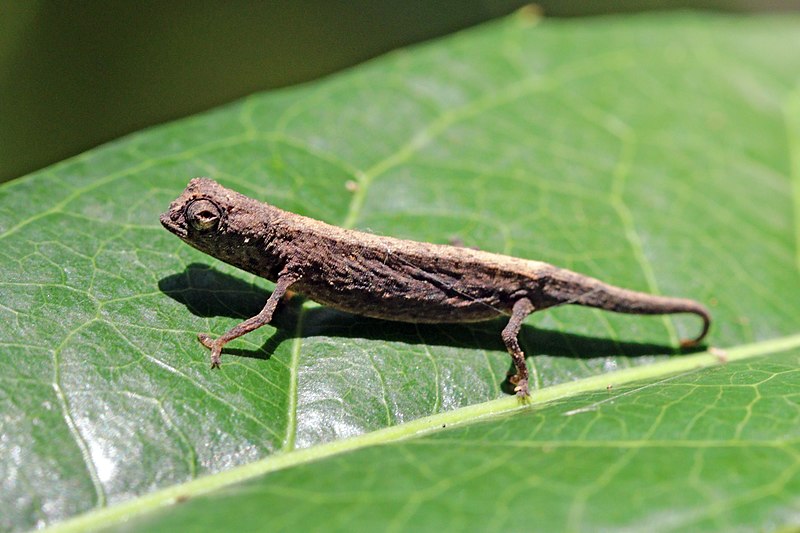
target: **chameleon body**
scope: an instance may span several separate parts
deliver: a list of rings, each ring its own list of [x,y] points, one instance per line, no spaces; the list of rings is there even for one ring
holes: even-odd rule
[[[453,323],[483,321],[505,315],[512,317],[501,335],[517,370],[511,380],[520,396],[528,396],[528,371],[517,338],[523,319],[532,312],[563,304],[576,304],[623,313],[642,314],[694,313],[704,320],[701,334],[683,345],[696,344],[707,334],[711,318],[705,307],[692,300],[651,295],[616,287],[583,275],[545,263],[454,246],[416,242],[340,228],[263,203],[226,188],[207,178],[194,178],[160,218],[163,226],[192,246],[220,260],[277,283],[262,312],[214,340],[202,333],[199,340],[211,350],[212,367],[218,367],[223,344],[269,322],[280,298],[290,289],[321,303],[343,311],[383,319],[420,323]]]

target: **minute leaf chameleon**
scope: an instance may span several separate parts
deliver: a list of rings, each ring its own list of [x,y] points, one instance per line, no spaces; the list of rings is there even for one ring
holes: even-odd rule
[[[263,203],[226,188],[207,178],[194,178],[160,218],[164,227],[193,247],[227,263],[276,283],[275,288],[261,311],[215,339],[200,333],[197,338],[211,350],[211,368],[219,367],[222,348],[229,342],[270,322],[277,305],[289,288],[318,302],[343,311],[383,319],[417,323],[455,323],[483,321],[505,315],[511,316],[501,335],[517,372],[509,378],[520,398],[529,396],[528,369],[517,338],[523,322],[530,313],[567,303],[632,314],[693,313],[704,321],[698,337],[681,342],[685,346],[697,344],[706,336],[712,319],[704,305],[689,299],[659,296],[623,289],[547,263],[454,246],[416,242],[340,228]]]

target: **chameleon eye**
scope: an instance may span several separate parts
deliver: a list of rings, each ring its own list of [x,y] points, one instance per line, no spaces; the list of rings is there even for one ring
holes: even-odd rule
[[[185,215],[187,221],[192,228],[200,233],[207,233],[213,231],[218,227],[221,216],[220,209],[213,202],[203,199],[192,201],[186,208]]]

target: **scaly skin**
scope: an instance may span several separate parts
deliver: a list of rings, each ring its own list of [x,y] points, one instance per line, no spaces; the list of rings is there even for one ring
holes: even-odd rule
[[[289,288],[311,299],[343,311],[383,319],[419,323],[455,323],[487,320],[503,315],[512,316],[502,338],[517,369],[511,380],[519,396],[528,397],[528,371],[517,338],[523,319],[532,312],[563,304],[576,304],[623,313],[644,314],[694,313],[703,319],[703,329],[695,339],[681,342],[685,346],[698,343],[708,332],[711,317],[705,307],[693,300],[656,296],[615,287],[598,280],[544,263],[459,247],[416,242],[345,229],[285,211],[229,190],[206,178],[194,178],[161,218],[162,225],[192,246],[220,260],[277,283],[276,288],[261,312],[214,340],[202,333],[199,338],[211,351],[212,368],[219,366],[222,347],[228,342],[270,322],[277,303]]]

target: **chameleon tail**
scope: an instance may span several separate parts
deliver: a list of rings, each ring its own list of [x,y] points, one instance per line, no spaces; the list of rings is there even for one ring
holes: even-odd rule
[[[699,316],[703,322],[702,331],[694,338],[680,341],[683,348],[697,345],[708,333],[711,322],[710,312],[701,304],[690,299],[659,296],[621,288],[604,283],[596,279],[578,274],[564,269],[556,269],[550,273],[543,285],[544,296],[553,301],[553,305],[574,304],[602,309],[621,313],[642,314],[663,314],[690,313]]]

